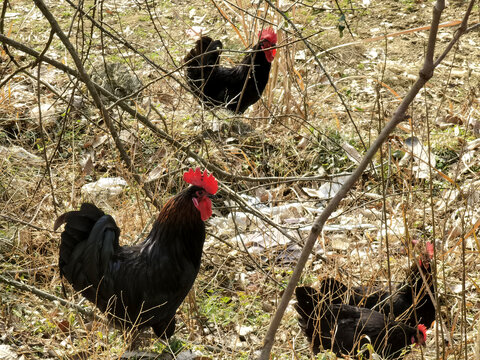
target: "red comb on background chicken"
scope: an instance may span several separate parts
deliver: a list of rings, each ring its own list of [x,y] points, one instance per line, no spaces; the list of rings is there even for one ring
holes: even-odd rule
[[[61,236],[59,263],[60,273],[73,287],[121,326],[152,327],[157,336],[169,338],[175,330],[175,313],[192,286],[199,270],[203,246],[205,239],[205,222],[212,214],[212,204],[209,197],[218,191],[218,181],[206,171],[202,172],[198,167],[195,171],[191,169],[184,174],[184,179],[190,186],[166,202],[146,239],[142,243],[132,246],[119,246],[120,231],[113,218],[92,204],[86,203],[82,204],[80,210],[68,212],[60,216],[55,222],[54,229],[66,224]]]
[[[186,65],[186,74],[188,83],[193,92],[205,105],[210,107],[223,106],[235,113],[242,113],[250,106],[259,100],[267,84],[272,62],[276,54],[277,35],[273,29],[267,28],[259,33],[259,40],[250,53],[235,67],[225,67],[219,66],[219,59],[223,46],[220,40],[214,40],[207,36],[202,36],[196,43],[195,47],[187,55],[184,60]]]

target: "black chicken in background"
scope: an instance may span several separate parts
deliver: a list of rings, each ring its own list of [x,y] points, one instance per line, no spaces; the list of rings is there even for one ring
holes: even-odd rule
[[[168,201],[161,210],[150,233],[142,243],[132,246],[119,246],[120,231],[113,218],[91,204],[83,203],[79,211],[66,212],[55,221],[54,229],[66,224],[61,236],[59,263],[60,272],[74,288],[113,319],[114,323],[127,328],[136,325],[138,329],[151,326],[157,336],[168,338],[175,332],[175,313],[192,286],[199,270],[203,246],[205,239],[205,222],[212,214],[212,204],[209,197],[217,192],[218,187],[217,180],[205,170],[203,174],[198,167],[196,171],[190,170],[184,174],[184,180],[191,185]]]
[[[341,282],[333,278],[325,278],[320,282],[319,291],[329,302],[338,304],[343,303],[372,309],[383,313],[388,316],[391,310],[389,297],[392,297],[393,309],[393,316],[403,322],[411,326],[421,323],[429,328],[435,319],[435,307],[428,290],[434,295],[433,276],[430,262],[433,257],[433,243],[427,242],[425,246],[425,250],[417,261],[414,262],[408,270],[406,278],[395,287],[392,294],[385,287],[359,286],[349,288]]]
[[[259,32],[259,41],[236,67],[224,67],[219,65],[220,57],[223,46],[220,40],[213,40],[209,37],[203,36],[197,41],[195,47],[187,55],[184,60],[186,67],[186,74],[188,83],[195,95],[209,107],[223,106],[235,113],[242,113],[250,106],[259,100],[267,84],[272,62],[276,53],[277,34],[270,28]]]
[[[321,349],[333,351],[337,356],[348,355],[354,356],[363,349],[364,345],[370,343],[376,353],[389,360],[400,359],[409,351],[408,345],[425,345],[426,337],[426,329],[424,325],[420,325],[413,327],[398,321],[391,321],[383,314],[373,310],[345,304],[334,304],[322,298],[322,294],[310,287],[296,287],[296,293],[297,303],[295,307],[299,315],[299,324],[311,344],[314,354],[320,353]]]

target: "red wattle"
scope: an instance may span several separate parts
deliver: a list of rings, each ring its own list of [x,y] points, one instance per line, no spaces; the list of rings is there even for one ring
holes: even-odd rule
[[[199,202],[198,200],[194,198],[193,201],[196,208],[200,211],[202,221],[206,221],[212,214],[212,205],[211,201],[208,197],[204,197]]]
[[[276,49],[271,49],[273,50],[265,50],[264,53],[265,51],[265,56],[268,62],[272,62],[273,61],[276,54]]]

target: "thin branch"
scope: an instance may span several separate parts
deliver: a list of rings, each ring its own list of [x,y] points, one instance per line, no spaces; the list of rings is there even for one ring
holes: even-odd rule
[[[475,1],[471,1],[464,17],[460,26],[457,30],[452,39],[445,49],[443,53],[435,60],[434,67],[437,67],[449,52],[452,48],[458,41],[461,36],[468,31],[475,28],[475,26],[473,26],[469,29],[470,28],[467,28],[468,23],[468,19],[471,13]],[[479,23],[475,25],[478,27]]]
[[[338,2],[338,0],[335,0],[335,3],[341,15],[344,19],[345,24],[348,31],[352,38],[355,38],[354,34],[352,32],[343,10]]]
[[[73,45],[62,30],[52,14],[48,9],[43,1],[44,0],[34,0],[36,5],[50,23],[52,29],[57,35],[65,46],[74,61],[80,75],[80,79],[85,83],[96,105],[99,109],[113,139],[122,159],[138,184],[142,186],[147,196],[157,208],[161,208],[160,203],[155,198],[148,183],[144,183],[139,175],[135,171],[134,166],[123,145],[120,139],[110,116],[102,102],[98,91],[85,69],[82,62],[77,53]]]
[[[51,170],[51,159],[50,162],[47,153],[47,144],[46,142],[43,124],[42,106],[41,99],[41,82],[37,80],[37,94],[38,116],[40,138],[42,146],[42,153],[44,157],[45,163],[45,175],[48,175],[49,184],[51,192],[53,206],[55,215],[58,216],[57,203],[55,193],[55,188],[53,182]],[[51,30],[49,38],[46,45],[39,58],[36,59],[36,63],[38,63],[37,68],[38,79],[42,78],[41,77],[41,58],[46,52],[50,45],[54,34]]]
[[[216,178],[231,181],[241,181],[257,183],[266,183],[274,181],[291,182],[306,181],[304,182],[326,180],[327,176],[285,177],[253,177],[235,175],[227,172],[211,163],[186,146],[163,131],[154,124],[146,117],[140,114],[137,110],[130,107],[124,101],[120,101],[117,97],[96,83],[91,82],[97,91],[112,101],[118,101],[118,105],[125,111],[137,119],[159,137],[167,142],[178,150],[193,158],[199,163],[215,174]],[[36,51],[12,39],[0,34],[0,41],[13,47],[31,56],[38,57],[40,54]],[[84,80],[78,71],[67,66],[51,58],[44,56],[42,60],[51,65],[84,82]]]
[[[7,8],[7,7],[11,7],[10,2],[9,0],[4,0],[0,17],[0,34],[5,32],[4,31],[4,24]],[[10,52],[8,48],[4,42],[3,47],[3,48],[5,52],[9,57],[12,62],[16,65],[19,66],[18,62],[16,61],[14,57]]]
[[[0,214],[0,218],[1,217],[10,221],[22,224],[33,228],[37,230],[50,232],[55,233],[55,231],[51,229],[41,227],[34,225],[29,222],[22,220],[14,218],[4,214]]]
[[[341,94],[337,88],[334,81],[326,70],[322,63],[315,54],[315,52],[310,44],[302,34],[293,21],[281,10],[276,6],[269,0],[265,0],[272,8],[284,18],[286,22],[290,24],[297,34],[314,57],[315,61],[320,68],[337,95],[340,100],[351,123],[355,130],[364,149],[367,149],[367,147],[363,140],[362,136],[360,136],[360,131],[355,123],[348,107],[343,96]]]
[[[89,318],[94,318],[94,312],[90,310],[84,308],[76,304],[41,290],[35,287],[0,275],[0,282],[13,286],[21,290],[30,292],[36,295],[41,298],[52,301],[57,301],[64,306],[75,309],[81,313]]]
[[[330,202],[314,223],[305,245],[282,297],[265,336],[263,347],[258,360],[268,360],[273,346],[275,335],[288,304],[315,243],[329,217],[336,209],[341,201],[347,194],[356,182],[361,176],[378,150],[398,124],[405,119],[405,114],[408,108],[419,92],[433,75],[435,67],[433,63],[433,52],[426,57],[418,78],[397,109],[389,123],[387,123],[377,138],[367,152],[357,168]],[[432,32],[436,33],[440,19],[441,12],[444,8],[444,1],[438,0],[434,7],[432,23]],[[433,49],[436,41],[436,36],[430,36],[428,46],[429,49]],[[468,21],[470,12],[467,12],[464,17],[464,23]],[[475,1],[476,0],[471,0],[471,4]]]

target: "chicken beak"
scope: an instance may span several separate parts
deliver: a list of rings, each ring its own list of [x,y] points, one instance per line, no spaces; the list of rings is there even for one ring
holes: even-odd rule
[[[197,198],[192,198],[192,200],[196,208],[197,207],[198,209],[199,203],[199,202]]]
[[[215,194],[210,194],[206,195],[212,200],[217,200],[221,198],[221,195]]]

